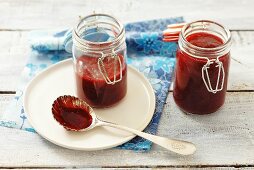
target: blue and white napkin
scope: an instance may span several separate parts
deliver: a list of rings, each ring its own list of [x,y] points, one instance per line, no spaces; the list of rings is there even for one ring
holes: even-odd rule
[[[127,60],[128,64],[133,66],[145,75],[151,83],[156,95],[156,107],[154,115],[150,123],[144,131],[152,134],[156,134],[158,125],[163,109],[171,82],[171,79],[174,68],[175,60],[175,55],[177,44],[173,42],[162,42],[162,32],[168,24],[183,22],[183,17],[177,18],[161,19],[125,24],[126,35],[127,51],[128,58]],[[35,131],[28,122],[26,114],[23,108],[23,99],[24,89],[28,82],[39,72],[51,65],[73,56],[64,50],[71,47],[70,34],[68,30],[45,30],[43,31],[31,31],[29,38],[31,45],[31,51],[28,57],[28,61],[21,75],[21,79],[17,89],[15,97],[6,110],[3,115],[0,115],[0,126],[15,128],[32,132],[36,132]],[[140,137],[135,137],[134,139],[118,147],[119,148],[140,151],[146,151],[151,149],[152,143]]]

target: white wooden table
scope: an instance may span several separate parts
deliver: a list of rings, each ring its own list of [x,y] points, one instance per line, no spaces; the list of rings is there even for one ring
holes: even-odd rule
[[[210,169],[231,169],[235,168],[248,169],[254,169],[254,1],[249,0],[195,0],[191,1],[185,0],[177,0],[173,1],[165,0],[156,1],[150,0],[61,0],[0,0],[0,115],[2,114],[6,106],[13,98],[20,73],[26,61],[28,49],[27,36],[29,30],[35,29],[72,27],[79,15],[87,15],[94,11],[112,14],[118,17],[122,22],[126,22],[175,16],[184,16],[187,21],[199,19],[209,19],[218,21],[231,29],[233,37],[232,56],[228,91],[225,105],[221,110],[214,114],[203,116],[186,116],[176,106],[170,92],[163,112],[158,131],[159,135],[193,141],[197,145],[198,151],[192,156],[180,156],[169,152],[155,145],[151,151],[146,153],[136,153],[132,151],[113,149],[92,152],[76,151],[65,149],[50,143],[36,134],[9,128],[0,127],[0,168],[83,168],[87,167],[102,168],[177,168],[195,168],[199,167]]]

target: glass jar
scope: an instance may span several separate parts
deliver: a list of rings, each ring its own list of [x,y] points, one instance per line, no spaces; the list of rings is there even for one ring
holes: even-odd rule
[[[113,105],[123,99],[127,91],[127,73],[126,54],[125,31],[123,25],[118,20],[111,16],[104,14],[94,14],[86,17],[82,18],[78,24],[74,29],[72,34],[73,38],[73,59],[76,82],[76,88],[77,96],[85,101],[93,107],[108,107]]]
[[[176,64],[175,77],[173,89],[173,94],[176,104],[185,112],[195,114],[208,114],[216,111],[224,104],[227,87],[228,75],[230,62],[230,58],[231,36],[230,31],[221,25],[215,22],[206,20],[200,20],[185,25],[181,31],[178,42],[180,44],[176,54]]]

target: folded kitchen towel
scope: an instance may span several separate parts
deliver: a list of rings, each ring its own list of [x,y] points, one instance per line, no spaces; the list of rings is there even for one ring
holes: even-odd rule
[[[173,42],[162,42],[162,32],[168,24],[183,22],[182,16],[177,18],[173,18],[145,21],[125,24],[127,49],[127,60],[128,64],[135,67],[146,76],[152,85],[156,96],[156,107],[153,118],[144,131],[152,134],[156,134],[159,122],[163,109],[171,82],[171,79],[174,67],[177,44]],[[51,65],[63,60],[71,57],[72,55],[64,50],[69,51],[72,43],[70,33],[72,31],[66,30],[42,30],[38,31],[31,31],[29,38],[31,45],[31,51],[28,57],[28,61],[21,75],[21,79],[14,98],[7,108],[4,114],[0,115],[0,125],[5,127],[16,128],[32,132],[36,132],[35,131],[28,122],[26,114],[23,108],[23,99],[24,89],[29,81],[39,72]],[[134,139],[118,147],[119,148],[140,151],[146,151],[151,149],[152,143],[140,137],[135,137]]]

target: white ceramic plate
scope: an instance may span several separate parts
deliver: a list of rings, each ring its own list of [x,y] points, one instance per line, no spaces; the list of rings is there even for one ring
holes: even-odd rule
[[[31,81],[27,87],[24,98],[24,107],[25,111],[28,115],[28,120],[37,132],[42,136],[53,143],[66,148],[80,150],[99,150],[113,147],[124,143],[136,136],[132,134],[124,131],[109,127],[98,127],[86,132],[79,132],[67,131],[60,125],[54,119],[51,112],[52,102],[58,97],[62,95],[75,95],[75,85],[73,67],[71,59],[68,59],[52,66],[39,74]],[[152,88],[147,79],[140,73],[132,67],[128,67],[128,85],[127,94],[121,102],[112,107],[104,109],[94,109],[97,115],[104,120],[113,122],[140,130],[143,130],[149,123],[153,115],[155,107],[155,96]]]

